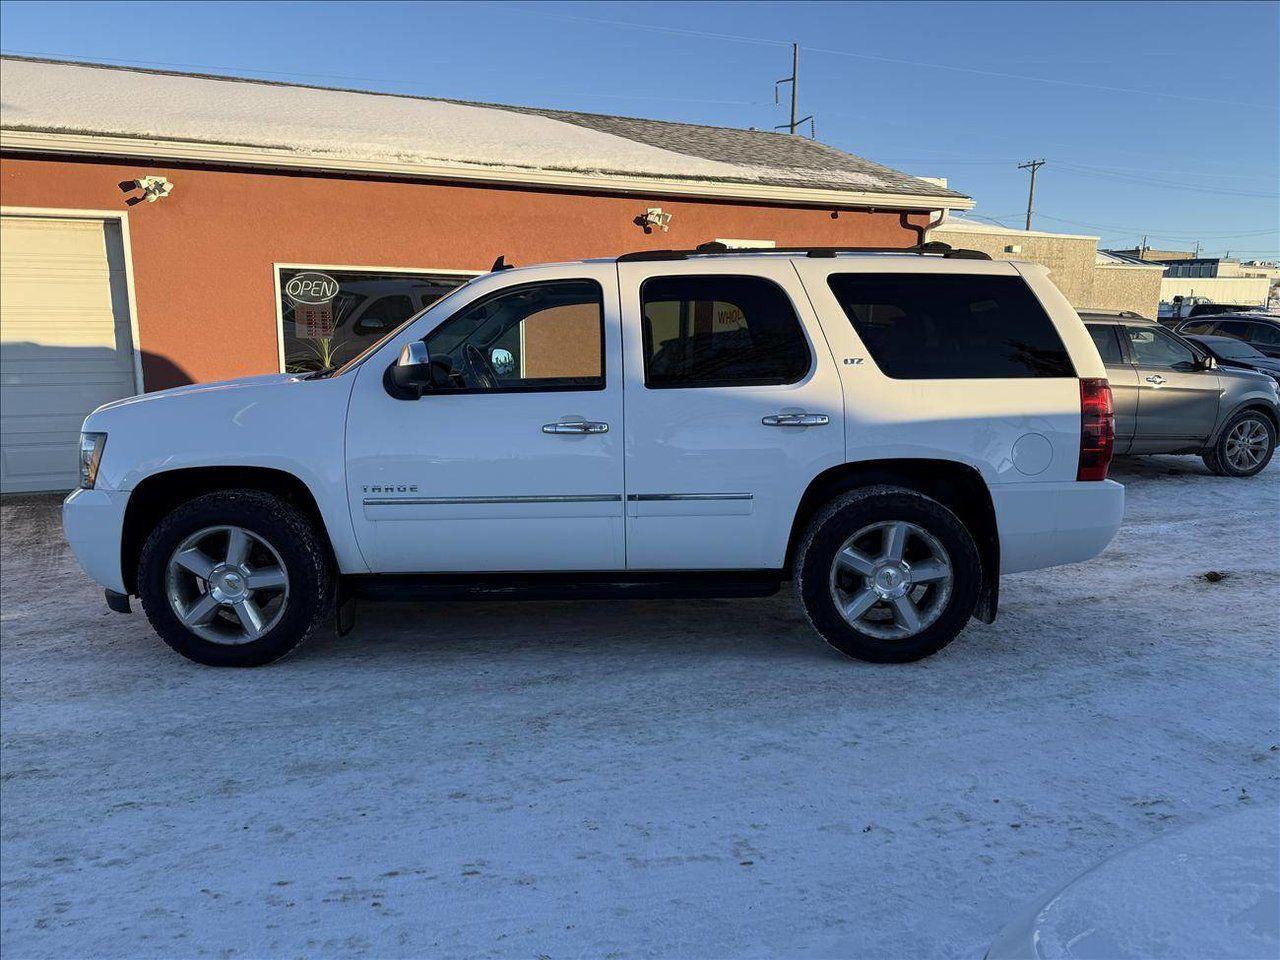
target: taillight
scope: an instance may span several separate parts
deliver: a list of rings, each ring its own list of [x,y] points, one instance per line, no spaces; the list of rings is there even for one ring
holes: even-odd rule
[[[1111,390],[1107,378],[1081,378],[1080,383],[1081,411],[1081,425],[1077,481],[1100,481],[1106,479],[1114,445],[1114,419]]]

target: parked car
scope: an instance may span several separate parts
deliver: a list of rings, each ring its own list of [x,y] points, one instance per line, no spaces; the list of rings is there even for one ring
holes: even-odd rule
[[[1157,956],[1169,960],[1252,960],[1280,955],[1280,888],[1276,866],[1280,850],[1280,810],[1268,803],[1168,833],[1152,841],[1121,852],[1028,907],[1000,933],[986,955],[986,960],[1146,960]]]
[[[1202,348],[1216,359],[1221,366],[1249,369],[1269,374],[1280,381],[1280,358],[1270,358],[1245,341],[1225,336],[1194,335],[1183,335],[1186,340]]]
[[[1280,400],[1275,379],[1261,372],[1220,366],[1212,355],[1152,321],[1129,314],[1086,312],[1081,315],[1105,365],[1113,396],[1117,454],[1200,454],[1209,468],[1222,476],[1247,477],[1260,473],[1271,459],[1280,429]]]
[[[1166,302],[1162,301],[1159,306],[1157,319],[1163,324],[1175,327],[1186,319],[1229,313],[1246,312],[1257,308],[1240,304],[1217,303],[1198,297],[1175,296],[1172,301]]]
[[[972,617],[995,618],[1000,574],[1086,560],[1104,549],[1122,521],[1124,488],[1106,478],[1113,443],[1111,395],[1097,351],[1075,312],[1038,265],[1003,262],[938,244],[907,251],[651,251],[602,260],[497,270],[460,287],[336,371],[306,376],[272,375],[174,389],[102,406],[84,421],[81,486],[64,503],[64,525],[76,557],[121,612],[135,594],[156,631],[175,651],[204,664],[247,666],[278,660],[348,596],[764,596],[791,578],[812,625],[836,650],[867,661],[905,662],[932,654],[952,640]]]
[[[1280,358],[1280,319],[1273,315],[1255,312],[1215,316],[1208,319],[1193,319],[1178,325],[1177,332],[1184,335],[1190,334],[1231,337],[1246,342],[1268,357]]]

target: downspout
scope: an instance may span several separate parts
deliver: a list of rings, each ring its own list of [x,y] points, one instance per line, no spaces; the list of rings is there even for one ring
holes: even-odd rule
[[[923,247],[928,240],[928,232],[947,221],[949,214],[949,208],[943,208],[937,211],[930,211],[931,214],[936,212],[937,217],[929,222],[924,226],[920,226],[909,221],[909,211],[900,212],[900,223],[904,228],[915,231],[917,235],[916,247]]]

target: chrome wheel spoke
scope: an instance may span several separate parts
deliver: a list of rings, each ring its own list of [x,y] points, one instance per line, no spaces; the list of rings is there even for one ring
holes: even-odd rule
[[[231,527],[228,533],[228,540],[225,563],[229,565],[243,565],[248,556],[251,544],[249,537],[245,531],[237,527]]]
[[[176,563],[202,580],[208,581],[215,565],[213,560],[197,547],[192,547],[181,551],[175,555],[174,559]]]
[[[950,577],[951,573],[949,565],[937,559],[930,559],[911,564],[910,576],[912,583],[928,583]]]
[[[909,533],[909,527],[906,523],[896,522],[886,527],[884,535],[884,542],[882,559],[900,561],[904,556],[906,544]]]
[[[246,586],[251,590],[268,590],[283,589],[287,584],[287,577],[282,567],[263,567],[250,570],[246,578]]]
[[[245,639],[250,640],[257,639],[264,631],[264,621],[261,609],[252,599],[247,598],[232,604],[232,608],[238,617],[244,629]]]
[[[870,576],[874,569],[874,560],[865,554],[851,546],[847,546],[837,553],[836,560],[837,564],[856,573],[861,576]]]
[[[213,618],[221,604],[210,594],[204,594],[181,615],[183,622],[189,626],[206,624]]]
[[[891,601],[894,613],[894,619],[907,633],[913,634],[919,631],[922,625],[919,612],[909,595],[904,595]]]
[[[879,599],[878,595],[870,589],[864,589],[851,598],[849,602],[841,608],[842,613],[846,620],[853,622],[862,617]]]

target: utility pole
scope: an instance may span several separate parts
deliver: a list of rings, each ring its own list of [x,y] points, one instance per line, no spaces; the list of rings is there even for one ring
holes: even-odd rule
[[[798,126],[806,122],[811,124],[811,139],[814,134],[814,119],[812,115],[797,119],[798,105],[798,43],[792,42],[793,60],[793,71],[790,77],[781,79],[775,82],[775,103],[778,103],[778,88],[781,84],[790,83],[790,119],[788,123],[775,126],[774,129],[788,128],[789,134],[794,135]]]
[[[1041,159],[1029,161],[1026,163],[1018,165],[1018,169],[1030,169],[1030,184],[1026,218],[1025,225],[1025,229],[1030,231],[1032,227],[1032,223],[1034,195],[1037,170],[1046,163],[1045,159]]]

